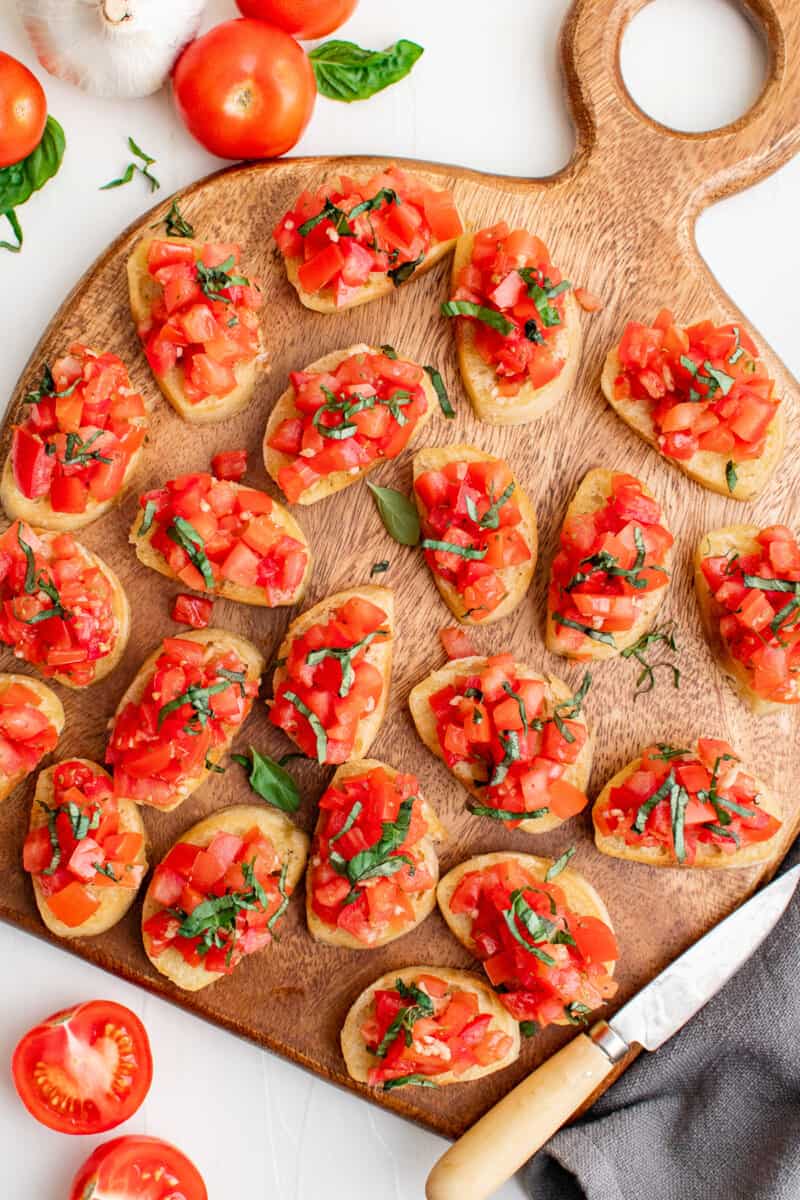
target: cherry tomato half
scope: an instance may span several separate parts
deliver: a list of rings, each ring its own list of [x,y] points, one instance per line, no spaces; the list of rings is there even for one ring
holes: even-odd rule
[[[152,1060],[147,1032],[138,1017],[127,1008],[114,1002],[98,1000],[81,1004],[55,1014],[26,1033],[15,1049],[12,1061],[14,1082],[22,1102],[36,1119],[51,1129],[68,1134],[97,1134],[113,1128],[133,1115],[139,1108],[148,1092],[152,1078]]]
[[[345,22],[355,10],[358,0],[237,0],[238,7],[245,16],[257,18],[275,25],[303,41],[325,37]]]
[[[122,1136],[99,1146],[78,1171],[72,1186],[69,1200],[177,1200],[209,1200],[206,1187],[196,1167],[179,1149],[160,1139],[143,1136]]]
[[[28,156],[41,141],[47,117],[47,103],[41,84],[28,68],[7,53],[0,51],[0,168],[16,163]]]
[[[189,131],[207,150],[224,158],[271,158],[283,154],[295,145],[311,117],[316,96],[316,80],[308,58],[296,41],[283,31],[258,20],[240,18],[220,24],[189,45],[174,68],[173,82],[176,104]]]

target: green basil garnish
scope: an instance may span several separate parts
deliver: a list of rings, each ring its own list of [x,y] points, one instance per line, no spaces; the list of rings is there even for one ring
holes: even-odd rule
[[[283,697],[292,704],[299,713],[306,718],[315,736],[317,759],[319,763],[324,764],[327,756],[327,735],[324,727],[315,713],[291,690],[283,692]]]
[[[66,145],[64,130],[55,118],[48,116],[41,140],[32,152],[21,161],[0,169],[0,214],[8,219],[17,243],[0,242],[0,247],[16,253],[22,249],[23,236],[18,217],[14,210],[21,206],[57,173],[62,163]]]
[[[285,812],[294,813],[300,808],[300,795],[296,784],[290,775],[274,760],[250,747],[250,757],[234,753],[231,758],[248,770],[250,787],[268,803]]]
[[[441,304],[441,314],[450,317],[461,316],[472,317],[493,328],[500,333],[506,336],[513,332],[516,327],[513,322],[507,319],[501,312],[470,301],[448,301]]]
[[[438,399],[441,410],[446,419],[453,419],[456,414],[448,395],[444,382],[440,373],[436,368],[427,364],[424,368],[430,379]]]
[[[406,495],[394,489],[377,485],[367,480],[367,485],[374,498],[383,523],[387,531],[394,540],[403,545],[412,546],[418,544],[420,537],[419,515],[415,506]]]
[[[572,846],[565,851],[558,859],[553,862],[544,875],[545,882],[549,882],[556,878],[566,867],[576,852],[577,846]]]
[[[174,517],[171,525],[167,531],[167,536],[184,550],[191,562],[201,574],[208,590],[214,590],[216,586],[212,568],[204,549],[204,542],[201,536],[187,520],[181,517]]]
[[[333,39],[310,51],[308,56],[314,71],[319,92],[327,98],[348,103],[368,98],[407,76],[423,52],[423,47],[403,38],[381,51],[367,50],[347,40]]]

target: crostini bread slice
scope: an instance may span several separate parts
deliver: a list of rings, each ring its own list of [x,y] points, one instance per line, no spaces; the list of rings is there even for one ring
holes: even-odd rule
[[[450,907],[453,894],[465,875],[486,869],[503,862],[514,861],[540,881],[544,881],[546,873],[554,864],[552,859],[512,851],[488,853],[466,860],[451,870],[440,880],[437,890],[438,906],[452,934],[472,954],[476,954],[476,945],[471,936],[471,919],[469,913],[454,913]],[[568,909],[574,913],[599,919],[613,931],[611,919],[605,904],[593,885],[578,872],[568,866],[557,875],[557,885],[564,893]],[[604,964],[607,973],[613,976],[616,963],[610,960]],[[566,1017],[553,1023],[564,1025],[572,1023]]]
[[[360,1029],[374,1013],[374,996],[376,991],[393,989],[399,979],[407,986],[415,984],[421,975],[430,975],[441,979],[453,988],[475,994],[478,1000],[480,1013],[492,1015],[492,1027],[509,1036],[513,1041],[506,1056],[489,1066],[474,1065],[459,1075],[449,1071],[435,1076],[436,1086],[469,1082],[509,1066],[519,1057],[521,1041],[518,1024],[505,1009],[494,992],[479,976],[469,972],[446,967],[422,966],[410,966],[388,972],[377,979],[359,995],[349,1010],[341,1032],[341,1047],[347,1070],[351,1078],[361,1083],[367,1082],[370,1069],[380,1066],[383,1061],[368,1050]]]
[[[475,656],[451,661],[425,678],[412,689],[409,698],[409,708],[419,736],[431,752],[439,758],[443,757],[437,734],[436,721],[429,703],[430,697],[460,677],[480,674],[487,666],[487,657]],[[540,673],[523,663],[515,662],[513,668],[517,678],[542,681],[545,685],[546,716],[551,715],[555,705],[570,699],[573,693],[566,683],[554,676]],[[587,727],[588,735],[576,761],[567,767],[563,778],[582,791],[586,791],[591,771],[594,740],[593,732]],[[476,783],[483,777],[480,768],[468,763],[458,763],[452,768],[447,768],[469,793],[479,801],[484,798],[484,790]],[[529,833],[542,833],[550,831],[563,823],[562,819],[549,812],[541,817],[522,820],[517,828]],[[581,714],[571,719],[587,726],[585,717]]]
[[[303,873],[308,853],[309,839],[282,813],[257,805],[237,805],[220,810],[200,821],[185,832],[175,841],[205,848],[220,831],[242,837],[256,826],[271,840],[282,863],[287,863],[286,886],[293,892]],[[145,951],[155,969],[180,988],[187,991],[197,991],[213,983],[222,977],[219,973],[208,971],[204,966],[191,966],[175,948],[169,946],[156,958],[150,953],[150,936],[143,930],[142,936]],[[142,913],[142,926],[163,907],[154,900],[149,887],[144,899]]]
[[[475,347],[474,328],[469,320],[455,319],[455,333],[458,362],[463,383],[477,419],[490,424],[511,426],[530,423],[542,417],[567,396],[575,381],[581,356],[582,334],[578,305],[571,290],[564,297],[565,319],[562,326],[548,344],[554,353],[565,360],[560,374],[539,389],[529,382],[523,384],[515,395],[503,396],[497,389],[497,377],[493,366],[485,362]],[[474,235],[467,233],[458,238],[452,264],[452,287],[456,289],[461,271],[471,261]]]
[[[269,416],[263,440],[263,455],[266,471],[279,487],[279,471],[295,461],[294,456],[285,454],[270,447],[269,441],[284,420],[303,415],[295,407],[295,389],[290,385],[277,400]],[[379,458],[360,470],[340,470],[323,477],[306,489],[296,502],[302,505],[309,505],[325,498],[358,481],[386,460]],[[364,343],[357,343],[347,348],[329,353],[303,369],[308,372],[323,373],[333,372],[342,362],[356,354],[381,354],[382,350]],[[425,394],[427,404],[426,411],[418,420],[411,438],[411,442],[418,437],[420,429],[429,421],[438,403],[435,391],[427,373],[423,373],[420,384]],[[400,362],[413,362],[402,356],[398,356]]]
[[[278,651],[277,660],[286,660],[293,640],[304,633],[313,625],[325,623],[332,614],[352,598],[361,598],[374,604],[386,613],[390,636],[384,640],[376,640],[366,647],[364,656],[381,674],[383,681],[381,694],[374,710],[364,715],[359,721],[349,762],[363,760],[383,721],[388,704],[393,654],[395,615],[394,595],[391,589],[374,585],[364,585],[328,596],[297,617],[289,626]],[[278,666],[273,675],[273,695],[288,675],[284,667]]]
[[[265,660],[254,644],[246,639],[220,628],[211,627],[203,629],[182,632],[176,636],[183,640],[236,652],[246,665],[246,674],[249,681],[258,681],[265,668]],[[129,703],[137,703],[141,700],[162,649],[160,645],[145,659],[131,683],[123,694],[109,723],[111,731],[118,716]],[[212,748],[207,755],[208,764],[197,778],[176,788],[174,802],[168,805],[157,805],[160,812],[172,811],[201,786],[210,773],[212,765],[216,765],[228,750],[232,741],[232,734],[226,745]]]
[[[331,926],[321,920],[313,910],[311,889],[307,881],[306,892],[306,911],[308,928],[314,940],[354,950],[372,950],[393,941],[414,929],[433,911],[436,901],[436,884],[423,893],[409,893],[409,900],[414,912],[414,921],[400,931],[379,936],[368,946],[346,930]],[[434,881],[439,881],[439,866],[436,844],[444,839],[446,834],[433,808],[419,789],[417,794],[421,803],[422,811],[428,827],[428,832],[418,845],[422,853],[424,864]],[[397,770],[378,760],[365,759],[360,761],[351,761],[338,767],[328,786],[335,788],[346,780],[363,776],[376,769],[382,769],[392,780],[399,774]]]
[[[597,826],[597,815],[609,807],[612,790],[620,787],[628,777],[640,769],[641,759],[640,755],[614,775],[605,785],[595,801],[592,810],[596,847],[602,854],[656,867],[670,867],[675,869],[714,868],[724,869],[744,867],[771,859],[774,855],[777,836],[765,841],[736,849],[733,853],[727,852],[712,844],[699,843],[693,864],[682,864],[677,862],[665,846],[628,846],[622,836],[602,834]],[[780,820],[782,816],[780,803],[768,787],[752,773],[747,771],[757,786],[760,808]]]
[[[584,637],[584,644],[579,651],[565,648],[558,635],[559,628],[553,619],[553,614],[548,604],[546,623],[546,647],[551,652],[582,661],[590,659],[603,660],[616,656],[623,650],[633,645],[653,626],[658,612],[667,594],[669,586],[668,581],[665,586],[646,593],[642,597],[633,596],[639,614],[632,628],[613,635],[616,645],[612,646]],[[568,507],[564,519],[592,512],[603,507],[612,490],[613,471],[603,468],[595,468],[587,472]],[[664,566],[671,578],[674,546],[666,552]],[[643,482],[642,491],[645,496],[655,500],[652,493]],[[662,525],[667,528],[662,507]]]
[[[297,588],[280,601],[280,605],[293,605],[302,601],[313,570],[313,558],[310,545],[304,531],[285,507],[272,500],[272,508],[268,516],[284,533],[302,544],[307,554],[307,562],[304,574]],[[144,535],[140,533],[145,514],[140,506],[130,530],[129,541],[135,548],[137,558],[146,566],[172,579],[178,579],[162,555],[151,543],[158,527],[154,521]],[[246,586],[223,578],[211,595],[254,606],[275,607],[269,604],[262,588]],[[252,491],[257,490],[232,481],[226,481],[226,485],[238,491]]]
[[[712,653],[725,674],[730,678],[736,691],[756,715],[764,715],[794,707],[766,699],[755,692],[751,684],[751,676],[744,664],[731,655],[719,628],[719,617],[724,612],[715,612],[718,608],[702,570],[702,561],[710,556],[723,556],[734,553],[743,556],[761,552],[763,547],[757,540],[760,527],[753,525],[737,525],[710,531],[703,535],[699,541],[694,556],[694,579],[702,625]]]
[[[163,376],[155,376],[163,394],[181,418],[192,424],[210,424],[224,420],[243,409],[251,399],[264,354],[263,337],[260,333],[259,339],[260,353],[251,360],[237,364],[234,368],[237,387],[225,396],[212,395],[196,403],[190,402],[183,389],[184,373],[180,362]],[[129,257],[127,267],[131,313],[138,328],[149,319],[153,301],[159,298],[162,291],[161,285],[150,275],[147,264],[150,246],[154,240],[172,242],[181,246],[192,246],[200,257],[204,242],[182,238],[142,238]]]
[[[59,736],[63,730],[65,719],[64,709],[58,696],[44,683],[32,677],[14,674],[0,673],[0,695],[13,685],[23,686],[36,696],[38,708],[56,730]],[[7,775],[0,771],[0,802],[6,799],[17,786],[26,778],[29,772],[23,770]]]
[[[99,903],[99,907],[86,922],[76,927],[68,926],[56,918],[49,907],[37,877],[33,875],[32,882],[36,903],[43,922],[52,933],[63,938],[90,937],[106,932],[121,920],[136,899],[138,889],[119,886],[105,886],[94,889],[91,884],[85,885]],[[47,824],[47,814],[45,806],[52,807],[55,792],[54,777],[59,763],[40,771],[30,812],[29,832]],[[126,799],[118,799],[119,833],[139,833],[144,841],[134,861],[147,867],[148,839],[138,806]],[[77,762],[90,769],[93,775],[111,778],[102,766],[87,759],[77,758],[68,760]]]
[[[729,489],[726,466],[730,455],[700,450],[687,460],[680,460],[661,455],[668,461],[703,486],[727,497],[743,501],[751,500],[763,489],[776,467],[783,452],[786,435],[784,405],[780,405],[768,429],[764,451],[760,457],[735,463],[737,480],[733,490]],[[655,427],[647,403],[631,398],[616,398],[614,385],[616,377],[622,373],[617,345],[607,353],[601,378],[601,388],[607,401],[621,419],[643,439],[661,454]]]
[[[440,594],[453,615],[463,624],[485,625],[502,619],[515,609],[527,592],[535,569],[538,549],[538,531],[535,511],[528,497],[514,475],[515,487],[512,498],[519,508],[522,519],[518,527],[531,551],[531,557],[528,562],[500,569],[496,572],[505,584],[506,595],[499,605],[482,619],[466,614],[461,596],[451,583],[434,572],[433,579]],[[455,445],[442,447],[426,447],[416,453],[413,460],[413,478],[415,482],[421,475],[430,470],[441,470],[451,462],[498,462],[503,460],[469,445]],[[420,517],[424,516],[424,507],[415,491],[415,498]]]

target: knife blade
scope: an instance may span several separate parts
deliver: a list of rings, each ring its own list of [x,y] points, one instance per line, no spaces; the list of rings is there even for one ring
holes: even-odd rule
[[[427,1200],[485,1200],[558,1130],[593,1093],[635,1044],[654,1052],[673,1036],[711,999],[764,942],[788,906],[800,882],[800,864],[777,878],[710,930],[633,997],[609,1021],[599,1020],[585,1033],[581,1033],[541,1065],[482,1118],[437,1161],[427,1180]]]

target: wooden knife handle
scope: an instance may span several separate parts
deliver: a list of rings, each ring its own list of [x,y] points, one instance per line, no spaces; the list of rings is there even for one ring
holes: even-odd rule
[[[580,1034],[544,1063],[506,1096],[459,1139],[436,1163],[427,1180],[426,1191],[427,1200],[485,1200],[559,1129],[614,1068],[614,1059],[586,1034]]]

